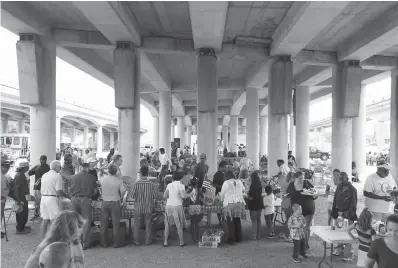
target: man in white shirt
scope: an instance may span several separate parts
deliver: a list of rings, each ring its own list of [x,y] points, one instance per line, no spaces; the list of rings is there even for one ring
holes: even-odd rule
[[[245,157],[240,160],[240,171],[244,170],[245,169],[249,171],[252,169],[253,165],[252,161],[248,158],[247,157],[245,153]]]
[[[161,170],[159,176],[159,190],[162,191],[164,190],[164,178],[168,169],[170,164],[170,160],[168,156],[165,152],[165,150],[164,148],[160,148],[159,151],[160,152],[159,156],[159,160],[161,164]]]
[[[65,196],[62,176],[59,174],[61,170],[61,164],[59,160],[55,160],[50,163],[50,170],[42,176],[41,183],[41,197],[40,210],[41,216],[43,220],[41,224],[41,238],[43,239],[46,233],[48,226],[58,215],[61,211],[59,204],[59,197],[63,197]]]
[[[390,192],[398,187],[394,179],[390,173],[391,166],[387,163],[384,158],[380,158],[377,162],[377,172],[368,176],[365,182],[364,191],[365,201],[365,205],[374,215],[374,219],[380,221],[385,220],[389,213],[391,213],[390,209],[391,205],[391,201]]]

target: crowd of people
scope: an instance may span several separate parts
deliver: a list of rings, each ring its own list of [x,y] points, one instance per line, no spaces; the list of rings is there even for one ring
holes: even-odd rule
[[[141,155],[140,170],[136,183],[130,184],[132,174],[122,174],[123,157],[112,149],[106,159],[97,159],[96,155],[88,150],[77,162],[73,160],[77,155],[68,148],[61,160],[55,160],[47,164],[47,156],[41,156],[39,165],[29,168],[29,162],[20,162],[12,179],[8,174],[10,162],[2,159],[1,169],[2,173],[2,217],[4,217],[4,204],[8,196],[14,199],[18,208],[16,212],[16,234],[30,233],[31,229],[27,224],[28,214],[29,176],[35,176],[34,195],[36,201],[35,218],[42,218],[40,233],[42,241],[32,254],[25,267],[35,267],[39,264],[58,263],[44,267],[63,267],[61,261],[73,261],[77,267],[83,267],[83,251],[92,247],[91,233],[92,223],[92,200],[102,200],[100,227],[100,246],[109,247],[108,227],[111,219],[113,231],[113,247],[122,247],[120,224],[122,213],[128,199],[134,200],[134,218],[133,243],[138,246],[142,244],[140,235],[141,221],[145,227],[145,245],[152,244],[152,215],[158,199],[164,199],[164,247],[170,246],[170,228],[176,226],[180,247],[187,245],[183,231],[187,226],[187,214],[189,214],[192,242],[197,243],[200,239],[200,223],[206,218],[210,221],[211,213],[202,211],[202,206],[218,204],[223,208],[216,212],[220,227],[225,229],[227,243],[242,243],[242,221],[246,219],[248,209],[252,226],[252,239],[259,240],[263,216],[267,232],[267,237],[287,239],[293,243],[292,256],[294,262],[300,262],[299,257],[307,258],[311,229],[316,209],[315,201],[319,195],[309,177],[311,173],[304,169],[297,169],[294,156],[289,152],[288,164],[281,159],[276,162],[280,172],[270,177],[262,170],[253,170],[253,163],[246,156],[232,162],[221,160],[218,164],[218,169],[213,178],[209,178],[206,154],[200,154],[198,164],[195,156],[182,152],[179,157],[170,158],[163,147],[157,153]],[[377,171],[366,179],[364,190],[365,208],[357,218],[357,191],[346,172],[335,169],[332,178],[326,187],[325,195],[328,201],[329,225],[334,226],[342,218],[349,222],[349,231],[356,229],[359,237],[358,266],[371,268],[376,261],[381,268],[391,268],[398,257],[398,215],[390,215],[390,201],[395,202],[395,214],[398,214],[398,189],[394,179],[389,172],[391,167],[382,157],[377,160]],[[351,244],[337,246],[334,255],[342,255],[346,261],[350,261]],[[276,207],[280,207],[286,217],[283,226],[277,230],[274,226]],[[388,232],[376,240],[376,232],[372,224],[373,220],[383,223]],[[150,172],[158,171],[157,184],[150,179]],[[167,176],[173,180],[166,181]]]

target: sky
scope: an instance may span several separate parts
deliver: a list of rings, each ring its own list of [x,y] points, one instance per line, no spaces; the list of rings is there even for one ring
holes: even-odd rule
[[[57,99],[66,99],[80,104],[109,112],[117,115],[117,110],[114,106],[114,90],[100,81],[58,58],[57,59],[56,81],[57,95]],[[15,45],[19,37],[4,28],[0,27],[0,57],[1,61],[0,68],[0,82],[18,87],[18,77],[16,51]],[[366,103],[368,104],[386,97],[390,97],[390,90],[391,80],[390,78],[371,84],[367,88]],[[310,122],[317,121],[331,116],[332,112],[332,98],[310,105]],[[148,134],[152,134],[152,117],[147,109],[141,105],[141,122],[145,122],[145,125],[148,129]]]

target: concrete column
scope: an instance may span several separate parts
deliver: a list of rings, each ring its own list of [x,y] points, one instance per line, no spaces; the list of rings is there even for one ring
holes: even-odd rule
[[[2,129],[1,133],[8,133],[8,117],[4,117],[3,119],[2,117]]]
[[[102,153],[103,149],[103,130],[102,126],[97,126],[97,154]]]
[[[218,106],[218,96],[217,92],[218,88],[218,62],[213,50],[209,49],[200,49],[197,58],[197,98],[198,102],[197,127],[198,138],[197,139],[198,144],[197,149],[198,149],[197,154],[205,153],[207,157],[207,163],[209,167],[208,175],[211,179],[217,170],[217,128],[218,120],[217,116]]]
[[[268,173],[270,177],[278,174],[278,168],[276,163],[278,159],[283,159],[287,164],[288,140],[288,115],[291,114],[292,102],[292,80],[293,64],[289,56],[278,56],[273,59],[273,62],[270,68],[268,88],[269,88],[268,105],[268,113],[269,117],[268,128],[268,138],[269,136],[268,144],[269,145],[268,152]]]
[[[229,149],[228,136],[229,131],[229,127],[228,126],[224,126],[222,127],[223,143],[223,150],[226,146],[227,149]]]
[[[88,126],[84,126],[83,137],[83,145],[84,149],[87,149],[89,147],[88,142],[88,136],[89,130]]]
[[[239,130],[238,121],[238,116],[231,116],[230,125],[230,144],[229,151],[232,152],[237,152],[238,150],[237,146],[236,145],[238,142],[238,128]]]
[[[110,138],[110,150],[112,147],[113,149],[115,145],[115,141],[114,132],[110,132],[109,134]]]
[[[62,126],[60,129],[60,143],[63,143],[63,137],[64,129]]]
[[[398,184],[398,126],[398,70],[394,69],[391,73],[391,111],[390,109],[391,115],[390,140],[390,162],[393,167],[391,171],[392,175]]]
[[[169,92],[160,92],[159,95],[159,148],[164,148],[166,152],[166,153],[171,154],[171,149],[170,145],[172,129],[171,120],[172,108],[172,104],[171,93]]]
[[[260,128],[259,132],[260,142],[260,156],[267,155],[268,143],[268,116],[261,116],[260,119]]]
[[[18,133],[20,134],[24,134],[25,132],[25,123],[24,119],[19,119],[18,122]]]
[[[171,127],[171,129],[170,136],[171,134],[170,139],[171,137],[170,142],[174,142],[175,134],[175,125],[172,124]],[[170,145],[169,146],[170,148]]]
[[[177,117],[177,125],[176,138],[180,138],[180,150],[183,150],[185,145],[185,130],[184,117]]]
[[[132,44],[128,42],[117,42],[114,52],[115,75],[115,106],[119,109],[118,116],[119,125],[118,144],[119,151],[123,158],[123,164],[121,167],[121,174],[132,177],[132,184],[136,181],[139,164],[140,140],[140,81],[140,74],[141,70],[140,65],[140,51]]]
[[[306,86],[300,86],[296,88],[296,123],[296,149],[295,153],[297,165],[300,168],[309,168],[309,116],[310,94],[310,88]]]
[[[291,150],[294,156],[296,153],[296,126],[294,124],[294,117],[292,116],[289,117],[290,122],[289,135],[290,138],[289,143],[289,150]]]
[[[77,128],[73,127],[71,129],[71,142],[75,142],[75,137],[76,129]]]
[[[366,85],[362,85],[360,101],[359,116],[352,119],[352,160],[356,162],[357,169],[361,175],[366,171],[366,102],[365,104],[366,98]]]
[[[20,99],[21,104],[30,105],[30,157],[32,165],[39,164],[40,155],[46,155],[49,161],[55,160],[56,146],[56,48],[55,44],[37,35],[31,34],[21,34],[16,46],[17,50],[18,74],[19,79]]]
[[[338,169],[351,175],[352,163],[352,118],[358,116],[360,99],[361,84],[362,78],[362,70],[357,61],[347,61],[339,63],[333,67],[333,72],[332,107],[333,105],[332,114],[332,169]]]
[[[186,145],[188,145],[191,149],[190,151],[192,152],[192,144],[191,140],[192,132],[192,126],[186,126]]]
[[[385,141],[384,122],[377,122],[375,125],[376,142],[377,144],[377,153],[379,153],[383,151],[385,145]]]
[[[153,119],[153,144],[154,150],[160,149],[159,148],[159,118],[158,116],[154,116]]]
[[[61,135],[62,135],[61,130],[61,126],[60,117],[56,117],[56,148],[60,149]]]
[[[259,107],[258,88],[246,88],[246,107],[247,125],[246,140],[246,144],[247,150],[246,150],[248,158],[252,161],[255,169],[259,168],[259,126]]]

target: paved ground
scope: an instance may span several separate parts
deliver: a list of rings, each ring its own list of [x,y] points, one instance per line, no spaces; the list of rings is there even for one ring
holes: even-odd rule
[[[244,242],[235,246],[223,245],[216,249],[205,249],[199,248],[191,242],[190,235],[186,233],[186,241],[190,244],[184,248],[179,248],[176,232],[172,232],[171,246],[163,249],[161,236],[153,245],[148,247],[144,246],[140,247],[129,245],[123,248],[115,249],[111,248],[105,249],[98,247],[85,251],[85,267],[103,268],[108,267],[117,268],[125,267],[150,268],[154,267],[193,268],[209,267],[226,268],[289,267],[316,267],[321,258],[323,249],[320,239],[316,237],[311,238],[310,258],[298,264],[294,264],[291,259],[292,249],[292,244],[265,238],[265,227],[260,241],[249,241],[250,229],[250,220],[243,221],[244,229]],[[15,235],[15,219],[11,218],[9,228],[9,242],[1,239],[1,268],[16,268],[23,267],[28,257],[39,242],[39,223],[34,224],[32,233],[25,235]],[[315,225],[326,225],[327,216],[326,197],[318,197],[317,202],[317,215],[315,221]],[[346,264],[335,258],[336,262],[340,268],[349,268],[356,266],[353,264]],[[362,192],[360,183],[358,187],[358,193]],[[375,168],[369,168],[370,173]],[[213,222],[218,221],[213,218]],[[159,236],[163,233],[159,232]]]

